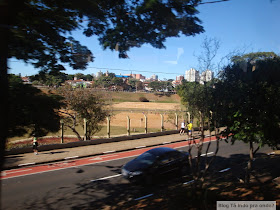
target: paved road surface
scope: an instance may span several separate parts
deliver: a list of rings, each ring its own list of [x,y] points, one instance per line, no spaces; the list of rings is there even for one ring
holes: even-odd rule
[[[2,182],[2,195],[3,209],[96,209],[100,209],[105,203],[108,205],[115,205],[118,200],[137,200],[144,196],[152,196],[168,186],[179,182],[186,183],[191,181],[191,177],[187,176],[182,179],[173,179],[163,180],[163,183],[152,185],[148,187],[132,185],[122,178],[120,171],[121,166],[131,159],[146,149],[139,149],[123,155],[117,153],[91,157],[95,162],[85,165],[77,165],[70,161],[68,163],[68,167],[64,167],[62,163],[55,165],[51,164],[47,167],[55,169],[47,172],[43,172],[4,179]],[[212,170],[222,173],[227,173],[227,170],[234,170],[234,164],[243,160],[244,157],[248,157],[248,146],[237,141],[233,146],[225,143],[221,143],[215,166]],[[185,145],[171,144],[165,145],[187,151],[188,149]],[[208,152],[211,157],[215,149],[215,142],[213,142]],[[272,150],[268,148],[262,148],[258,153],[268,153]],[[60,168],[55,168],[60,164],[62,164]],[[32,168],[25,168],[26,171]]]

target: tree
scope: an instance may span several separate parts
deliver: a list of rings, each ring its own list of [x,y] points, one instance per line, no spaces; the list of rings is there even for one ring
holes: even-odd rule
[[[92,81],[93,80],[93,76],[90,74],[86,74],[88,75],[85,75],[84,79],[87,81]]]
[[[215,101],[213,95],[213,81],[208,82],[204,81],[202,84],[195,82],[189,82],[183,81],[182,84],[177,87],[177,92],[181,98],[181,102],[185,105],[192,118],[196,117],[199,121],[200,133],[200,138],[198,143],[193,142],[197,151],[197,155],[194,159],[195,163],[192,162],[192,157],[191,152],[193,148],[193,145],[189,145],[189,162],[192,169],[193,177],[195,181],[194,188],[201,190],[205,179],[206,174],[210,166],[214,160],[216,156],[219,149],[220,136],[216,127],[216,118],[217,116],[215,112],[211,117],[211,113],[213,113],[212,108],[216,102]],[[212,70],[216,68],[214,60],[220,47],[220,41],[215,38],[208,38],[206,37],[203,41],[201,46],[202,48],[201,54],[197,56],[200,72],[207,70]],[[211,137],[211,131],[215,130],[215,135],[217,139],[215,152],[213,156],[210,160],[206,157],[206,159],[203,165],[203,170],[201,170],[201,156],[205,138],[205,133],[204,129],[206,120],[208,120],[208,129]],[[212,142],[210,141],[207,145],[206,150],[206,155],[208,151]]]
[[[111,87],[112,83],[113,85],[112,80],[112,78],[107,76],[103,74],[102,76],[98,78],[95,82],[95,86],[98,87],[107,88]]]
[[[139,81],[137,81],[135,85],[137,90],[143,90],[144,88],[143,82]]]
[[[101,129],[100,123],[104,121],[108,115],[108,109],[106,109],[106,105],[102,97],[95,92],[85,89],[76,89],[74,90],[66,88],[61,88],[57,91],[64,97],[65,109],[60,111],[64,116],[64,122],[65,126],[72,130],[76,134],[78,139],[81,140],[83,139],[76,129],[76,125],[80,124],[84,126],[84,119],[86,120],[87,128],[86,127],[85,139],[90,140],[92,135],[97,132]]]
[[[78,79],[84,79],[85,75],[81,73],[77,73],[73,76],[77,78],[76,79],[80,80]]]
[[[189,141],[189,150],[190,155],[189,157],[189,161],[192,171],[193,178],[195,181],[194,186],[195,190],[202,190],[203,184],[207,173],[210,166],[214,160],[218,152],[219,148],[220,138],[219,134],[215,128],[216,127],[215,118],[213,117],[212,127],[209,122],[212,118],[211,113],[212,104],[214,103],[213,92],[213,86],[212,82],[202,84],[195,82],[184,82],[176,88],[178,94],[181,98],[181,103],[186,106],[186,108],[192,117],[191,116],[191,121],[193,121],[195,116],[199,120],[200,134],[200,138],[198,144],[193,140],[194,146],[190,144],[191,141]],[[201,155],[205,140],[205,133],[204,129],[206,120],[208,120],[208,128],[209,132],[215,130],[216,137],[217,137],[215,153],[214,153],[213,157],[209,158],[206,156],[205,162],[203,162],[203,167],[202,169]],[[194,159],[191,152],[193,148],[197,148],[197,154]],[[212,143],[210,140],[206,147],[206,155]]]
[[[249,183],[251,174],[253,160],[254,156],[260,147],[266,144],[275,148],[279,142],[280,120],[280,112],[277,108],[280,104],[279,93],[280,95],[280,57],[273,53],[251,53],[240,56],[233,57],[233,63],[225,68],[222,73],[220,80],[215,85],[215,93],[219,105],[215,108],[221,117],[218,118],[221,124],[226,127],[225,134],[232,136],[232,142],[239,140],[249,144],[249,152],[250,156],[247,167],[245,178],[245,183]],[[255,142],[259,146],[254,146]]]
[[[151,87],[153,91],[158,91],[163,90],[163,86],[161,82],[157,81],[153,81],[149,83],[148,86],[150,89]]]
[[[9,75],[9,103],[9,129],[8,136],[10,137],[23,135],[27,133],[31,136],[32,134],[36,134],[38,136],[43,136],[50,132],[55,132],[60,129],[58,109],[62,106],[61,97],[53,94],[45,94],[40,90],[28,84],[23,84],[23,83],[20,77],[13,75]]]
[[[32,76],[30,76],[30,81],[34,84],[46,85],[50,87],[58,87],[64,82],[67,80],[67,75],[65,73],[57,72],[58,73],[50,72],[51,73],[40,72],[39,74]]]
[[[213,38],[205,37],[203,41],[201,46],[202,52],[198,55],[196,55],[199,64],[199,68],[201,72],[207,70],[215,70],[217,67],[214,63],[213,61],[215,58],[217,54],[220,47],[220,42],[217,38]]]
[[[123,83],[123,79],[118,77],[114,77],[112,80],[112,84],[116,85],[117,86],[122,86],[124,82]]]
[[[0,6],[0,30],[2,37],[0,40],[0,85],[1,93],[0,97],[4,102],[0,103],[1,116],[4,116],[8,109],[8,91],[7,62],[8,58],[15,58],[29,63],[45,72],[57,72],[65,70],[63,64],[67,63],[74,69],[85,69],[88,63],[93,61],[93,55],[86,47],[81,45],[78,41],[67,35],[72,31],[78,29],[83,29],[86,36],[90,36],[94,35],[98,37],[100,44],[105,49],[118,50],[120,58],[128,58],[126,52],[133,47],[139,47],[145,44],[150,44],[156,48],[162,49],[167,38],[172,37],[177,37],[180,35],[193,36],[204,31],[197,16],[198,10],[195,9],[202,0],[172,1],[174,0],[160,1],[149,0],[145,1],[137,1],[83,0],[79,1],[43,0],[25,0],[21,1],[13,0],[2,0]],[[2,169],[8,127],[8,123],[1,122],[1,128],[4,132],[0,132],[0,169]],[[88,24],[80,24],[86,20]]]

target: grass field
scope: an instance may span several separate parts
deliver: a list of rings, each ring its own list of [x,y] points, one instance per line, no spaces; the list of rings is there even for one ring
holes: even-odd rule
[[[185,115],[184,108],[180,103],[180,96],[173,94],[168,96],[160,94],[137,92],[110,92],[104,91],[104,95],[107,100],[112,102],[111,108],[113,112],[113,116],[111,118],[111,136],[127,135],[127,118],[129,115],[130,121],[130,131],[132,135],[138,133],[145,133],[144,113],[147,117],[148,121],[148,132],[157,132],[161,130],[161,114],[164,118],[164,129],[168,130],[172,130],[176,129],[175,122],[175,112],[177,112],[179,117],[179,125]],[[107,137],[107,128],[106,122],[102,124],[102,128],[100,132],[94,134],[94,137],[97,138]],[[9,138],[8,141],[9,143],[26,139],[31,137],[27,135]],[[69,129],[64,130],[64,135],[68,136],[75,134]],[[54,133],[48,133],[47,136],[61,136],[61,131]],[[81,136],[83,134],[83,130],[82,125],[78,125],[77,129]],[[145,97],[151,102],[139,102],[139,97]],[[48,92],[45,89],[44,92]]]

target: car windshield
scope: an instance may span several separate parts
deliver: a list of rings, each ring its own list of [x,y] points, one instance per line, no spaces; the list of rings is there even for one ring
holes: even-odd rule
[[[136,160],[140,163],[149,165],[153,164],[156,158],[156,156],[148,152],[146,152],[136,158]]]

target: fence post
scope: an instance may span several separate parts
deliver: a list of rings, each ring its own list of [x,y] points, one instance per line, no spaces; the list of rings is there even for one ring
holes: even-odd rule
[[[64,123],[63,119],[60,120],[61,126],[61,143],[64,143]]]
[[[211,141],[211,122],[213,114],[212,110],[211,112],[210,110],[210,116],[208,120],[208,125],[209,129],[210,139]]]
[[[88,140],[87,139],[86,137],[87,131],[87,120],[88,119],[84,118],[84,141]]]
[[[190,112],[187,112],[188,116],[188,121],[190,124],[191,119],[190,121]]]
[[[145,133],[147,134],[148,133],[147,122],[147,117],[148,116],[144,115],[145,121]]]
[[[163,114],[159,114],[161,115],[161,132],[163,132],[164,128],[164,118]]]
[[[127,134],[129,137],[130,133],[130,119],[128,115],[127,117]]]
[[[175,122],[176,130],[178,130],[178,115],[179,114],[175,113]]]
[[[107,137],[110,138],[110,116],[108,116],[107,119]]]

